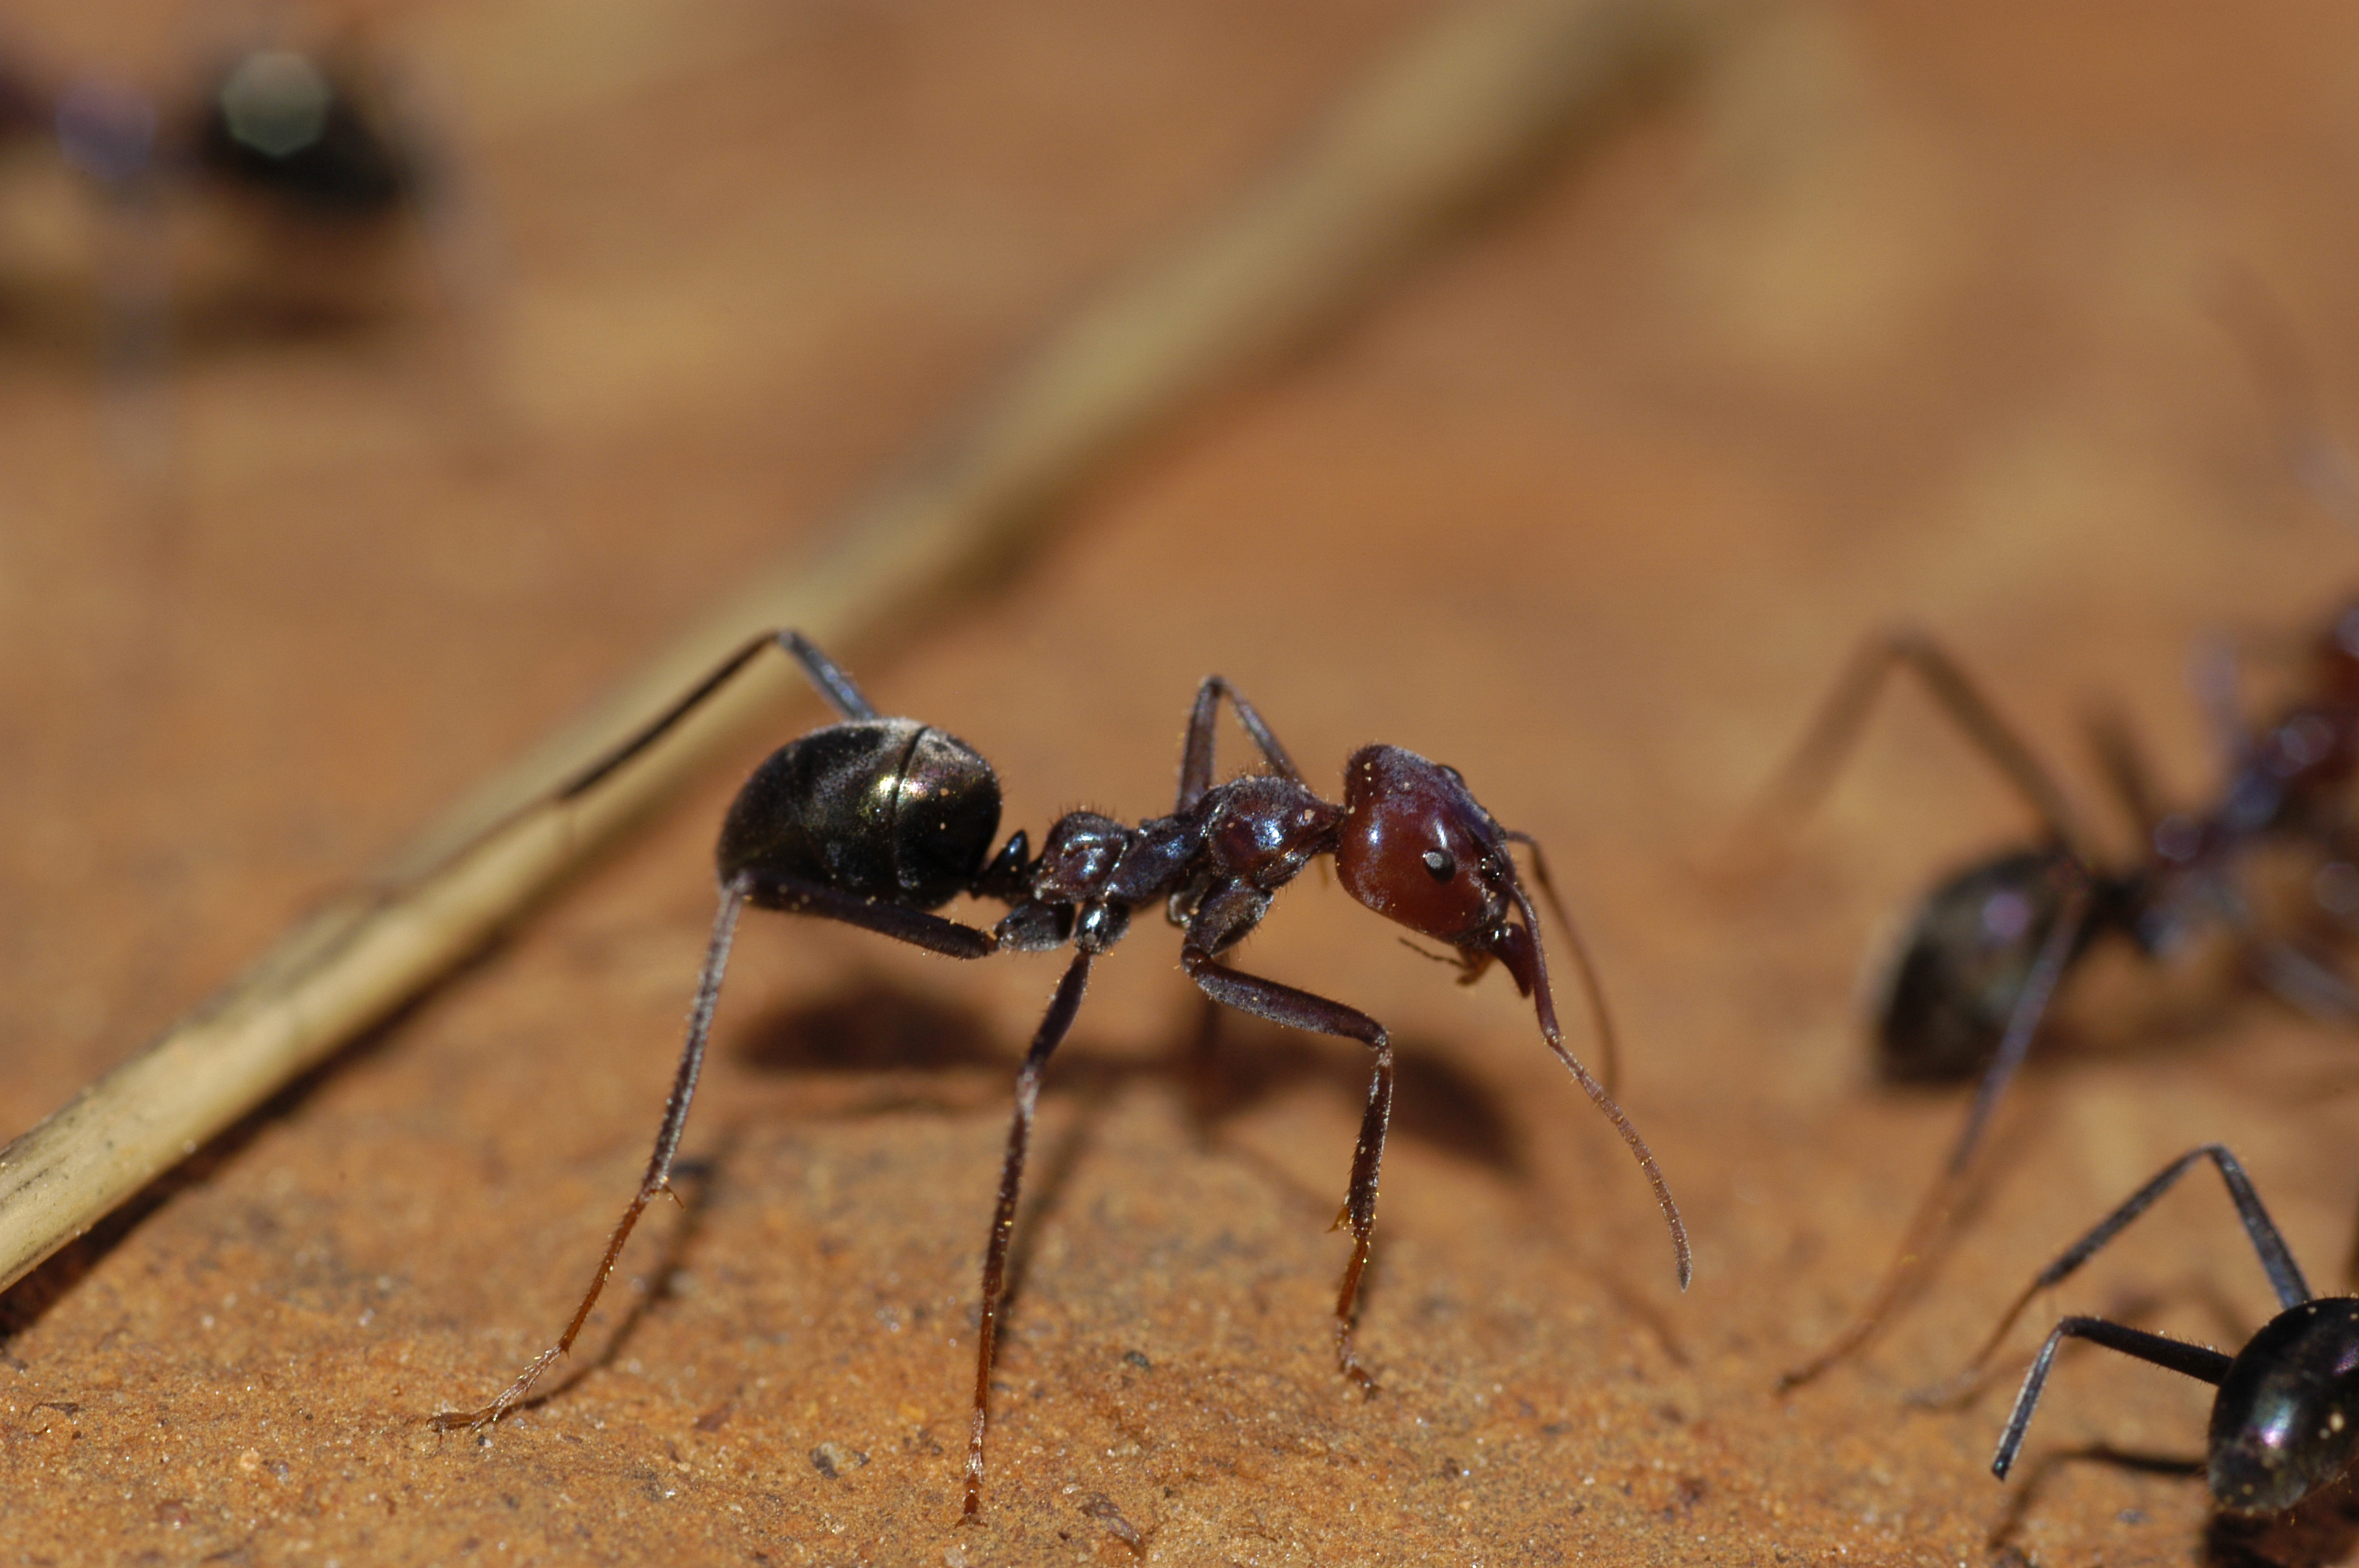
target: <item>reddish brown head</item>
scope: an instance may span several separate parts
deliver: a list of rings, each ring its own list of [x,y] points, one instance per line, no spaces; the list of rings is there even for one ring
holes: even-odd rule
[[[1612,1059],[1613,1033],[1594,973],[1554,892],[1530,838],[1504,829],[1476,800],[1457,771],[1396,747],[1378,745],[1360,749],[1345,764],[1344,815],[1333,847],[1337,872],[1347,892],[1375,912],[1411,930],[1457,947],[1471,979],[1495,958],[1508,970],[1521,992],[1533,997],[1543,1038],[1615,1128],[1642,1165],[1671,1232],[1681,1288],[1687,1286],[1691,1263],[1684,1227],[1651,1153],[1608,1093],[1570,1052],[1562,1040],[1538,931],[1536,912],[1517,876],[1509,845],[1519,841],[1534,850],[1536,870],[1571,942],[1591,1000],[1601,1044]]]
[[[1510,909],[1528,906],[1516,880],[1506,834],[1473,797],[1456,771],[1395,746],[1362,748],[1346,764],[1343,820],[1334,850],[1337,872],[1347,892],[1377,913],[1411,930],[1455,946],[1477,969],[1495,957],[1505,961],[1521,990],[1530,992],[1538,967],[1537,947],[1527,925],[1510,925]]]

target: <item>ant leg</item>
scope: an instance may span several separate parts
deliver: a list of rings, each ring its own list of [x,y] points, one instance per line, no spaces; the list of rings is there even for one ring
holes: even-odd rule
[[[2238,888],[2223,879],[2214,890],[2212,906],[2239,943],[2241,963],[2248,977],[2288,1006],[2314,1021],[2330,1025],[2346,1027],[2359,1022],[2359,990],[2329,962],[2304,949],[2297,941],[2268,933]]]
[[[2136,830],[2142,853],[2152,844],[2155,830],[2164,815],[2151,769],[2124,712],[2117,706],[2108,703],[2092,708],[2085,717],[2085,725],[2099,770]]]
[[[2245,351],[2260,391],[2271,408],[2282,456],[2292,475],[2331,517],[2347,526],[2359,523],[2359,468],[2347,447],[2332,435],[2321,410],[2314,367],[2281,301],[2264,283],[2248,272],[2238,268],[2211,292],[2212,312]]]
[[[1602,982],[1589,951],[1557,890],[1539,844],[1529,833],[1502,829],[1504,838],[1525,846],[1531,858],[1535,878],[1564,933],[1589,1002],[1601,1065],[1598,1077],[1609,1096],[1618,1089],[1618,1037],[1608,1011]],[[1552,1000],[1544,1001],[1543,1033],[1553,1021]]]
[[[1373,1394],[1376,1387],[1357,1358],[1353,1341],[1358,1289],[1371,1251],[1381,1161],[1394,1098],[1395,1062],[1387,1033],[1375,1019],[1343,1004],[1277,982],[1232,970],[1191,945],[1182,950],[1182,966],[1208,997],[1220,1003],[1279,1024],[1361,1042],[1375,1053],[1374,1073],[1353,1160],[1347,1195],[1335,1224],[1349,1227],[1353,1246],[1339,1285],[1335,1308],[1335,1339],[1339,1371]]]
[[[824,918],[877,933],[918,947],[953,957],[980,958],[997,952],[1001,944],[997,935],[942,916],[853,894],[817,882],[783,875],[765,876],[748,871],[741,875],[747,901],[756,908]]]
[[[2049,1335],[2028,1371],[2005,1429],[1992,1465],[1993,1475],[2003,1481],[2009,1473],[2060,1342],[2067,1336],[2083,1338],[2216,1387],[2224,1378],[2234,1359],[2228,1355],[2093,1317],[2075,1315],[2063,1318]]]
[[[1936,1240],[1945,1230],[1983,1134],[1999,1101],[2023,1061],[2056,986],[2077,950],[2090,911],[2090,893],[2085,884],[2076,884],[2069,892],[2056,922],[2035,957],[1992,1063],[1984,1073],[1962,1129],[1943,1168],[1912,1217],[1897,1255],[1857,1316],[1829,1345],[1803,1365],[1781,1374],[1777,1388],[1782,1393],[1810,1381],[1866,1343],[1915,1281]]]
[[[1183,758],[1175,814],[1185,812],[1200,801],[1212,783],[1215,730],[1219,700],[1224,696],[1234,704],[1239,721],[1261,751],[1274,773],[1299,784],[1304,781],[1288,753],[1253,706],[1221,676],[1207,676],[1201,685],[1192,708],[1183,748]]]
[[[1750,814],[1747,837],[1784,827],[1805,814],[1825,792],[1836,770],[1855,743],[1886,675],[1897,666],[1914,671],[1937,704],[2015,787],[2049,832],[2085,860],[2078,847],[2085,842],[2061,790],[1957,664],[1922,632],[1902,625],[1871,637],[1858,651],[1824,703],[1799,747]]]
[[[2188,680],[2209,731],[2224,777],[2233,779],[2250,764],[2254,733],[2239,706],[2241,680],[2238,646],[2228,635],[2211,635],[2199,641],[2189,655]]]
[[[578,798],[653,745],[707,700],[766,648],[775,646],[795,660],[823,698],[846,720],[875,719],[877,712],[841,667],[795,629],[783,629],[763,633],[746,642],[679,698],[639,730],[559,788],[555,797],[560,803]]]
[[[1993,1333],[1967,1365],[1970,1372],[1987,1359],[2037,1294],[2061,1282],[2147,1209],[2194,1163],[2209,1157],[2217,1167],[2282,1308],[2290,1308],[2313,1299],[2309,1286],[2239,1162],[2224,1145],[2206,1143],[2178,1158],[2040,1271],[2006,1310]]]
[[[1093,954],[1079,949],[1060,983],[1024,1061],[1016,1081],[1015,1109],[1004,1160],[999,1192],[983,1272],[977,1362],[962,1519],[971,1520],[979,1516],[989,1388],[1010,1240],[1016,1217],[1020,1184],[1042,1076],[1049,1058],[1070,1028],[1084,995]]]
[[[691,1007],[687,1039],[651,1157],[640,1187],[615,1227],[584,1297],[556,1343],[533,1360],[515,1380],[487,1405],[470,1411],[443,1411],[431,1417],[429,1424],[439,1433],[463,1426],[475,1431],[494,1423],[525,1400],[538,1379],[574,1343],[602,1292],[640,1215],[657,1195],[669,1191],[669,1177],[696,1087],[738,919],[749,898],[746,880],[740,878],[724,886],[704,966]]]
[[[2286,939],[2247,933],[2244,954],[2245,965],[2253,979],[2270,993],[2308,1018],[2321,1023],[2347,1027],[2359,1021],[2359,989],[2330,965]]]
[[[2355,1226],[2350,1245],[2346,1252],[2343,1273],[2343,1294],[2359,1295],[2359,1226]]]
[[[1375,1069],[1353,1158],[1347,1196],[1335,1223],[1350,1227],[1353,1246],[1337,1292],[1335,1334],[1339,1371],[1372,1393],[1375,1385],[1357,1360],[1353,1337],[1357,1291],[1370,1254],[1381,1161],[1394,1095],[1394,1058],[1387,1033],[1375,1019],[1351,1007],[1281,983],[1234,970],[1217,962],[1213,954],[1228,947],[1256,925],[1270,903],[1270,894],[1235,881],[1211,893],[1200,906],[1181,948],[1181,966],[1212,1000],[1284,1026],[1358,1041],[1375,1052]]]

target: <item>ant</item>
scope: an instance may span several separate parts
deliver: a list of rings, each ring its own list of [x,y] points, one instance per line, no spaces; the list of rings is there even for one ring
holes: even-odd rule
[[[2282,1309],[2233,1356],[2095,1317],[2071,1314],[2056,1324],[2033,1361],[1999,1441],[1991,1469],[2003,1481],[2010,1472],[2061,1340],[2081,1337],[2217,1388],[2209,1424],[2206,1469],[2212,1499],[2222,1510],[2242,1515],[2288,1511],[2344,1474],[2359,1447],[2359,1297],[2315,1297],[2238,1162],[2223,1145],[2206,1144],[2180,1156],[2042,1271],[2014,1302],[1968,1368],[1969,1375],[1985,1361],[2038,1292],[2060,1283],[2157,1201],[2192,1164],[2208,1157],[2218,1169]]]
[[[389,216],[419,196],[426,169],[404,129],[397,125],[373,75],[351,59],[280,48],[258,48],[236,53],[189,100],[164,103],[87,79],[53,90],[22,79],[14,87],[21,124],[27,107],[48,120],[66,161],[117,189],[156,175],[213,185],[268,203],[282,216],[324,222],[366,222]]]
[[[120,205],[147,200],[157,180],[209,188],[246,203],[258,219],[324,231],[377,226],[419,203],[434,182],[429,162],[407,118],[398,114],[385,83],[353,48],[308,50],[273,44],[231,51],[195,92],[161,100],[92,76],[71,79],[22,59],[0,59],[0,139],[48,137],[65,164],[91,177]]]
[[[1377,1020],[1338,1001],[1230,968],[1222,958],[1262,921],[1277,892],[1320,856],[1332,856],[1342,885],[1380,915],[1452,947],[1467,982],[1497,963],[1534,1002],[1542,1037],[1638,1159],[1670,1231],[1682,1290],[1692,1271],[1686,1230],[1650,1151],[1607,1091],[1562,1042],[1535,912],[1510,851],[1521,844],[1572,946],[1603,1043],[1612,1039],[1596,979],[1530,836],[1501,827],[1473,797],[1458,772],[1393,746],[1370,745],[1348,759],[1342,806],[1315,795],[1256,709],[1220,676],[1203,680],[1189,718],[1174,813],[1130,827],[1096,812],[1074,811],[1050,826],[1037,858],[1020,829],[993,853],[1002,807],[997,776],[979,753],[945,731],[908,719],[881,717],[846,674],[799,632],[784,631],[752,639],[643,730],[557,792],[559,803],[579,797],[656,741],[769,647],[786,652],[842,718],[780,748],[756,769],[726,812],[716,853],[721,901],[672,1089],[643,1182],[614,1230],[590,1287],[560,1336],[485,1407],[431,1417],[436,1431],[485,1428],[516,1407],[578,1336],[642,1210],[668,1186],[740,914],[748,906],[840,921],[951,957],[1075,949],[1023,1061],[985,1256],[963,1518],[979,1515],[989,1383],[1020,1182],[1045,1065],[1077,1015],[1094,962],[1124,937],[1135,909],[1158,902],[1182,933],[1180,965],[1210,1000],[1274,1022],[1363,1043],[1375,1065],[1339,1224],[1353,1241],[1334,1308],[1339,1371],[1373,1393],[1353,1344],[1355,1300],[1371,1246],[1379,1170],[1395,1087],[1392,1045]],[[1213,783],[1215,724],[1225,698],[1270,771]],[[1009,912],[988,930],[931,913],[960,894],[1007,903]]]
[[[164,352],[175,292],[198,294],[215,313],[266,327],[358,323],[390,308],[392,258],[406,255],[412,232],[427,253],[438,304],[457,312],[471,308],[475,240],[446,164],[432,149],[398,84],[352,38],[306,48],[275,37],[221,52],[212,66],[179,91],[151,92],[94,74],[75,74],[0,41],[0,150],[42,148],[83,179],[98,203],[95,258],[105,352],[143,372]],[[190,288],[190,272],[205,273],[209,287]]]
[[[1996,1105],[2024,1060],[2059,984],[2103,935],[2119,935],[2146,958],[2168,957],[2209,925],[2236,936],[2254,978],[2305,1012],[2347,1022],[2359,1017],[2359,997],[2324,965],[2260,928],[2234,878],[2247,849],[2274,838],[2339,850],[2346,820],[2343,796],[2359,762],[2359,603],[2340,610],[2312,643],[2308,693],[2251,735],[2236,735],[2227,783],[2212,806],[2198,814],[2161,812],[2124,731],[2101,724],[2095,737],[2106,775],[2139,831],[2144,856],[2116,869],[2098,859],[2058,784],[1954,661],[1924,633],[1902,627],[1868,641],[1837,685],[1759,812],[1765,821],[1797,816],[1821,794],[1859,733],[1886,676],[1896,667],[1915,672],[1940,708],[2028,803],[2044,829],[2038,840],[2002,849],[1953,873],[1925,896],[1906,929],[1875,1008],[1878,1073],[1889,1082],[1933,1085],[1979,1079],[1965,1121],[1944,1165],[1910,1223],[1897,1257],[1856,1317],[1818,1356],[1780,1376],[1781,1391],[1810,1381],[1866,1342],[1899,1300],[1944,1226]]]

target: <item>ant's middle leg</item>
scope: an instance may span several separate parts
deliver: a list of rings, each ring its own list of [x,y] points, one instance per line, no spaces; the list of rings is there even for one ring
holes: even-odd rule
[[[1208,676],[1201,685],[1192,708],[1183,747],[1183,758],[1175,813],[1184,813],[1193,806],[1212,786],[1214,760],[1214,742],[1219,700],[1224,696],[1234,704],[1239,721],[1261,751],[1274,773],[1293,783],[1304,783],[1299,770],[1256,708],[1221,676]]]
[[[754,907],[832,920],[891,937],[932,952],[958,958],[980,958],[999,951],[1000,939],[993,933],[937,914],[846,892],[820,882],[784,875],[747,872],[741,875],[747,900]]]
[[[1339,1286],[1335,1313],[1337,1364],[1343,1374],[1373,1393],[1375,1385],[1357,1359],[1353,1340],[1357,1292],[1370,1255],[1380,1167],[1394,1095],[1394,1054],[1386,1030],[1373,1018],[1344,1004],[1272,980],[1243,973],[1221,965],[1214,957],[1258,923],[1271,895],[1240,882],[1215,891],[1200,905],[1181,950],[1182,968],[1212,1000],[1278,1024],[1362,1042],[1375,1054],[1374,1075],[1354,1153],[1347,1195],[1336,1223],[1350,1227],[1353,1248]]]
[[[1093,954],[1085,948],[1076,951],[1044,1016],[1018,1074],[1011,1124],[983,1273],[976,1372],[962,1517],[970,1520],[979,1515],[989,1387],[1008,1256],[1021,1182],[1042,1078],[1049,1056],[1070,1029],[1085,992]]]
[[[2142,854],[2151,843],[2166,812],[2150,763],[2125,712],[2116,704],[2107,703],[2092,708],[2084,716],[2084,725],[2100,773],[2135,828]]]

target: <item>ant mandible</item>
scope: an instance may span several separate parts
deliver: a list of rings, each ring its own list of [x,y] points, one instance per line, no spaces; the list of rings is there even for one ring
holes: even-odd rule
[[[1082,810],[1052,824],[1036,858],[1021,830],[993,853],[1002,805],[995,773],[976,752],[939,728],[879,715],[847,675],[800,633],[788,630],[752,640],[646,729],[559,791],[559,801],[581,796],[658,740],[768,647],[792,657],[842,719],[790,741],[757,767],[726,812],[716,853],[721,901],[674,1084],[643,1182],[614,1230],[588,1290],[560,1338],[487,1406],[433,1416],[437,1431],[484,1428],[516,1407],[580,1334],[640,1213],[668,1185],[739,918],[747,906],[839,920],[953,958],[1074,948],[1022,1065],[985,1257],[963,1517],[980,1511],[989,1382],[1018,1193],[1044,1068],[1078,1012],[1093,963],[1124,936],[1135,909],[1158,901],[1182,932],[1181,967],[1211,1000],[1274,1022],[1363,1043],[1375,1062],[1342,1215],[1353,1240],[1335,1305],[1337,1365],[1345,1377],[1372,1389],[1353,1346],[1354,1301],[1370,1250],[1380,1164],[1394,1092],[1394,1051],[1381,1023],[1348,1005],[1227,967],[1222,957],[1261,922],[1277,892],[1321,855],[1332,855],[1343,887],[1379,914],[1454,948],[1468,980],[1497,963],[1535,1003],[1541,1035],[1637,1157],[1669,1227],[1682,1290],[1690,1278],[1690,1249],[1678,1211],[1650,1151],[1606,1090],[1566,1048],[1557,1019],[1535,909],[1515,869],[1510,845],[1522,844],[1572,944],[1603,1036],[1604,1012],[1593,975],[1529,836],[1502,827],[1476,801],[1457,772],[1393,746],[1365,746],[1347,762],[1342,806],[1317,797],[1255,708],[1218,676],[1201,683],[1188,723],[1175,812],[1132,827]],[[1213,783],[1214,724],[1224,697],[1271,771]],[[1010,911],[988,930],[931,913],[960,894],[1006,903]]]
[[[1838,683],[1792,760],[1765,798],[1761,818],[1795,817],[1820,795],[1859,734],[1886,675],[1897,668],[1915,672],[1940,708],[2028,803],[2045,830],[2039,841],[2004,849],[1953,873],[1928,894],[1909,922],[1874,1011],[1878,1072],[1889,1082],[1936,1084],[1979,1078],[1970,1110],[1942,1168],[1911,1221],[1894,1260],[1859,1314],[1819,1355],[1780,1377],[1781,1390],[1810,1381],[1866,1342],[1904,1293],[1942,1228],[1998,1102],[2025,1058],[2060,982],[2102,935],[2117,935],[2147,958],[2169,955],[2203,925],[2223,926],[2237,938],[2254,977],[2303,1011],[2345,1022],[2359,1017],[2359,1000],[2339,978],[2292,946],[2261,930],[2234,878],[2245,851],[2265,838],[2339,846],[2343,795],[2359,762],[2359,605],[2340,611],[2312,646],[2310,693],[2233,748],[2228,780],[2214,806],[2198,814],[2159,812],[2125,736],[2110,727],[2096,735],[2106,774],[2139,830],[2145,857],[2116,870],[2097,858],[2060,787],[1956,663],[1924,633],[1902,627],[1870,640]]]
[[[1986,1360],[2037,1293],[2063,1281],[2161,1196],[2194,1162],[2209,1157],[2219,1171],[2282,1309],[2233,1356],[2093,1316],[2069,1315],[2052,1328],[2027,1374],[1992,1462],[1993,1475],[2004,1481],[2013,1465],[2060,1345],[2067,1337],[2082,1338],[2210,1384],[2217,1390],[2208,1428],[2206,1469],[2212,1496],[2220,1509],[2245,1515],[2288,1511],[2345,1473],[2359,1444],[2359,1298],[2314,1296],[2242,1167],[2225,1146],[2207,1143],[2178,1158],[2047,1267],[2014,1302],[1968,1368],[1969,1374]]]

